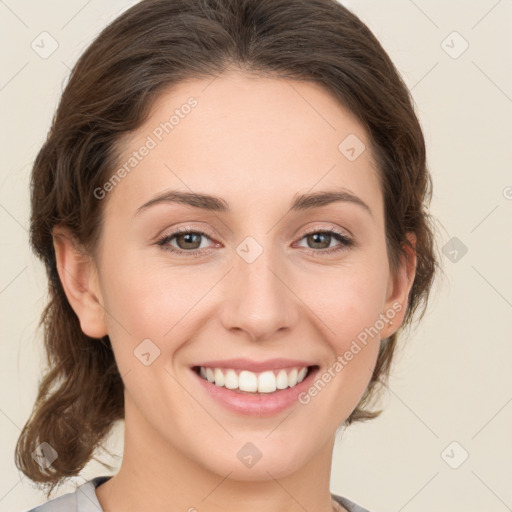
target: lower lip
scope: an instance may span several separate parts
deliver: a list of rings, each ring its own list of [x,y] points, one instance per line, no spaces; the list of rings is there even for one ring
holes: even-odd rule
[[[309,372],[304,380],[295,386],[269,393],[250,394],[242,393],[229,389],[223,386],[218,386],[202,378],[193,370],[191,370],[193,374],[205,391],[215,400],[227,409],[233,412],[245,415],[254,416],[270,416],[276,414],[285,410],[298,402],[298,395],[310,387],[312,381],[319,368],[314,366]]]

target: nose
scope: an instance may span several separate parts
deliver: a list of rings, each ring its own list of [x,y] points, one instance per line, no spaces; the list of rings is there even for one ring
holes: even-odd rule
[[[241,257],[234,258],[234,267],[229,273],[224,285],[223,302],[221,306],[221,321],[224,327],[232,332],[243,331],[254,341],[260,341],[285,335],[294,328],[300,317],[300,300],[295,294],[283,264],[271,257],[271,251],[265,249],[255,261],[249,262]]]

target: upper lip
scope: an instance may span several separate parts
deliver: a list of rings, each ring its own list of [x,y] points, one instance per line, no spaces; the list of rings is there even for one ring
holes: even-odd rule
[[[287,368],[299,367],[299,368],[312,366],[315,364],[309,361],[291,359],[279,358],[270,359],[262,361],[256,361],[243,358],[236,358],[234,359],[229,359],[203,362],[193,366],[198,366],[214,368],[228,368],[242,370],[246,370],[254,372],[260,372],[268,370],[282,369]]]

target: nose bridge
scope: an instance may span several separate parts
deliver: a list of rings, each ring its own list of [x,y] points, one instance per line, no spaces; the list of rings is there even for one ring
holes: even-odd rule
[[[283,328],[291,327],[298,317],[292,294],[286,285],[286,279],[284,267],[278,256],[279,251],[272,247],[265,246],[252,236],[247,236],[235,249],[233,269],[230,273],[231,278],[228,285],[230,289],[226,296],[227,300],[223,310],[223,324],[228,329],[239,329],[244,330],[254,339],[261,339],[270,337]],[[266,237],[267,242],[273,237]]]

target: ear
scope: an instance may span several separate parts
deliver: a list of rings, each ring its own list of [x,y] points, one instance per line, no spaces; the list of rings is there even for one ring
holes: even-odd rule
[[[107,334],[105,318],[105,312],[101,295],[97,270],[93,259],[85,253],[76,241],[70,231],[64,227],[56,226],[52,232],[58,274],[68,301],[78,317],[82,331],[88,336],[95,338],[101,338]]]
[[[390,320],[381,332],[381,338],[387,338],[397,331],[403,322],[408,306],[408,296],[413,284],[416,272],[417,259],[416,254],[416,237],[414,233],[407,233],[407,238],[411,244],[404,244],[404,253],[401,254],[399,267],[394,274],[391,274],[388,282],[387,295],[383,314]]]

